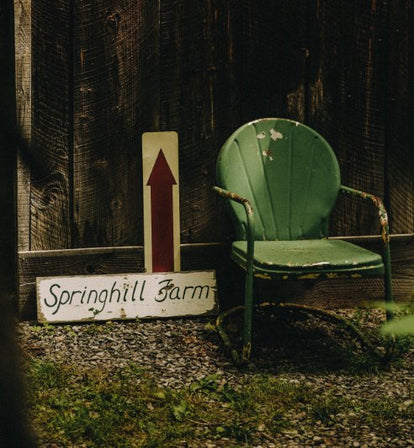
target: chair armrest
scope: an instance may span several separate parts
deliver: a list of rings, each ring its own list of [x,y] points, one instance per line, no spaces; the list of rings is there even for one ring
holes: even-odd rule
[[[247,215],[249,215],[253,214],[253,209],[249,201],[245,198],[237,194],[221,188],[214,185],[213,189],[214,191],[223,197],[234,201],[239,203],[243,205],[245,209]]]
[[[247,241],[247,254],[248,260],[252,260],[254,251],[255,227],[253,208],[250,202],[245,198],[233,192],[231,192],[214,185],[213,190],[221,196],[227,199],[240,203],[244,208],[246,213],[247,221],[246,237]]]
[[[384,274],[385,294],[385,301],[388,303],[393,303],[392,285],[391,266],[390,242],[388,218],[387,212],[381,199],[377,196],[341,185],[340,190],[344,193],[370,200],[377,207],[380,219],[382,240],[384,244],[384,252],[383,257],[385,270]],[[389,309],[386,310],[387,321],[393,317],[393,311]]]
[[[382,200],[378,197],[374,195],[358,190],[348,187],[341,185],[340,188],[341,191],[347,194],[363,198],[364,199],[369,200],[375,205],[378,210],[380,220],[381,228],[381,233],[384,244],[388,244],[390,240],[389,234],[389,230],[388,215]]]

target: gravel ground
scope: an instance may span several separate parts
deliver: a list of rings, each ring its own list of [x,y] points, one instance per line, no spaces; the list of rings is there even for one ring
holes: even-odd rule
[[[366,397],[367,399],[397,397],[402,406],[413,406],[414,355],[412,350],[405,354],[402,360],[388,368],[355,374],[351,367],[351,358],[339,347],[331,344],[331,338],[326,333],[303,327],[299,333],[297,328],[272,330],[273,338],[264,332],[256,336],[257,342],[250,365],[242,369],[235,368],[224,351],[222,342],[212,327],[213,321],[206,318],[161,320],[129,322],[110,322],[99,324],[74,324],[41,327],[35,323],[25,322],[19,324],[19,340],[26,356],[39,359],[51,359],[57,362],[80,365],[88,368],[115,369],[134,363],[151,373],[159,384],[175,388],[185,387],[207,375],[216,374],[232,385],[242,384],[253,375],[273,375],[293,383],[302,383],[310,386],[320,395],[335,389],[335,393],[348,399]],[[363,425],[356,427],[350,426],[347,415],[335,419],[335,424],[325,425],[319,421],[311,431],[304,431],[300,423],[306,416],[296,415],[291,417],[298,423],[295,428],[282,431],[276,440],[262,442],[255,447],[306,447],[311,446],[366,447],[414,447],[414,421],[399,421],[393,433],[384,438]],[[206,441],[205,447],[226,446],[224,441]],[[378,318],[371,316],[364,326],[378,325]],[[350,313],[344,309],[343,314]]]

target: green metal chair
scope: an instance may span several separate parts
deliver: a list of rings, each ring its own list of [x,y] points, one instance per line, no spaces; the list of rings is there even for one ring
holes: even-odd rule
[[[341,185],[339,165],[332,149],[323,137],[307,126],[287,119],[265,118],[248,123],[236,130],[225,143],[218,157],[216,169],[217,186],[213,189],[227,200],[234,223],[236,240],[232,243],[231,257],[246,273],[244,306],[227,311],[218,317],[217,327],[226,345],[231,348],[235,362],[244,362],[249,359],[251,350],[253,309],[255,305],[253,294],[254,278],[274,280],[332,278],[384,277],[386,302],[392,302],[388,219],[383,203],[378,197]],[[378,210],[384,246],[383,256],[338,239],[328,239],[329,218],[340,191],[371,201]],[[224,318],[244,307],[243,347],[241,357],[233,348],[223,326]],[[346,324],[362,342],[367,342],[360,332],[351,323]],[[316,314],[324,312],[297,305],[288,305]],[[325,316],[342,323],[342,319],[326,311]],[[386,318],[391,318],[392,312],[388,310]]]

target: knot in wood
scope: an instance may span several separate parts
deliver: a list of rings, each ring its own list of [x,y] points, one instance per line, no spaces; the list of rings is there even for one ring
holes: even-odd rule
[[[118,199],[113,199],[111,203],[111,209],[114,210],[118,210],[122,208],[122,201]]]
[[[119,27],[119,23],[121,19],[121,18],[118,12],[111,14],[109,14],[106,20],[106,27],[107,31],[111,34],[116,34],[118,31]]]

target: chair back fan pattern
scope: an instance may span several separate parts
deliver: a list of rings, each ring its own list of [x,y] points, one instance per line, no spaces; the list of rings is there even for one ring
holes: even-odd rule
[[[251,202],[255,216],[255,239],[259,241],[313,239],[328,237],[329,216],[336,201],[340,185],[340,170],[333,150],[323,137],[309,127],[291,120],[268,118],[247,123],[231,135],[224,145],[218,157],[216,176],[219,186],[246,198]],[[232,201],[227,201],[232,215],[237,239],[246,239],[246,216],[242,206]]]

